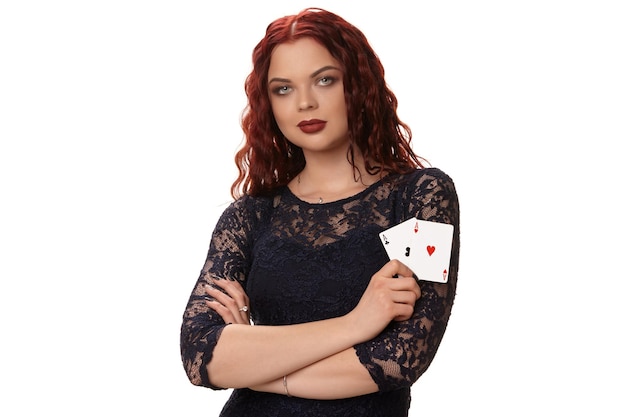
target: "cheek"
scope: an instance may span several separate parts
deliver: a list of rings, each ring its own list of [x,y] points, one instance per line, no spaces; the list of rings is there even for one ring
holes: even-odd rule
[[[284,103],[279,103],[271,102],[271,108],[274,118],[279,129],[283,135],[288,136],[289,134],[288,130],[291,124],[289,121],[289,114],[285,111],[285,107]]]
[[[272,113],[273,113],[274,117],[278,124],[280,124],[285,120],[288,115],[286,111],[285,112],[286,108],[284,101],[286,100],[274,100],[270,101]]]
[[[347,115],[347,109],[345,101],[345,97],[342,90],[338,90],[333,96],[329,97],[329,100],[328,104],[330,108],[331,106],[333,110],[336,114],[343,114]]]

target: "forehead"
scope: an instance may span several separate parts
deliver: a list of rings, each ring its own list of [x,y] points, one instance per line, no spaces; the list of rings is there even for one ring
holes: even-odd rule
[[[268,74],[268,78],[277,77],[284,77],[289,78],[298,75],[308,76],[320,68],[327,66],[341,67],[339,63],[330,53],[325,47],[313,39],[309,38],[303,38],[295,41],[281,44],[276,47],[272,53],[270,60],[270,64]]]

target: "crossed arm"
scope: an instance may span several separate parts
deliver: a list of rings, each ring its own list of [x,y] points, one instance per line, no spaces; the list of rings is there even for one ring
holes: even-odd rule
[[[379,389],[365,367],[360,362],[353,346],[371,339],[382,331],[390,322],[407,320],[412,316],[415,303],[422,293],[410,270],[403,264],[397,261],[390,261],[373,276],[357,307],[345,316],[315,322],[284,326],[250,326],[247,313],[239,310],[239,306],[248,305],[248,299],[242,288],[236,281],[224,280],[213,281],[224,291],[209,287],[206,293],[215,301],[206,301],[209,307],[219,314],[226,323],[233,323],[224,327],[207,368],[213,385],[225,388],[237,388],[246,387],[261,391],[286,394],[282,377],[288,374],[289,394],[299,397],[321,399],[345,398],[375,392]]]
[[[220,262],[228,267],[228,280],[209,275],[214,257],[222,256],[233,248],[246,247],[245,237],[253,228],[246,225],[255,221],[255,215],[244,215],[238,207],[223,218],[215,248],[211,253],[186,309],[181,334],[181,346],[184,365],[191,383],[216,388],[232,388],[247,387],[255,390],[284,394],[283,376],[288,375],[289,393],[294,396],[318,399],[343,398],[410,385],[428,368],[445,330],[454,298],[458,265],[458,203],[452,182],[446,179],[423,175],[418,181],[409,204],[405,204],[406,215],[417,213],[424,219],[455,224],[455,237],[448,284],[417,283],[408,269],[398,261],[391,261],[374,274],[360,301],[352,311],[343,316],[315,322],[282,326],[251,326],[246,312],[239,311],[240,306],[249,305],[247,296],[237,281],[245,281],[245,266],[249,261],[245,256]],[[244,222],[243,218],[252,218],[252,222]],[[392,278],[396,273],[402,278]]]

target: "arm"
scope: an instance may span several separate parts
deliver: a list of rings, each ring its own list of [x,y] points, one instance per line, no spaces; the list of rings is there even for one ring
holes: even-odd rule
[[[420,281],[421,297],[416,304],[413,316],[408,321],[391,323],[383,332],[372,339],[356,346],[357,355],[382,392],[412,385],[429,367],[436,353],[446,328],[455,296],[458,271],[459,251],[459,206],[456,191],[452,180],[440,171],[433,169],[418,177],[416,183],[407,188],[403,197],[404,217],[408,218],[412,216],[428,220],[451,224],[455,226],[448,283],[444,284]]]
[[[180,335],[180,346],[183,365],[190,381],[196,385],[201,385],[215,389],[220,389],[211,383],[207,371],[207,365],[213,357],[213,351],[226,325],[221,316],[211,309],[207,300],[211,298],[209,292],[212,285],[219,279],[232,280],[244,283],[250,267],[250,241],[255,224],[262,216],[265,209],[262,204],[255,204],[254,200],[244,197],[232,203],[224,212],[218,221],[213,232],[206,260],[199,277],[189,298],[183,317]]]
[[[378,388],[366,369],[360,362],[353,347],[347,349],[288,375],[287,380],[289,395],[297,397],[322,400],[329,400],[353,397],[377,392]],[[268,383],[251,387],[254,390],[286,395],[282,377]]]
[[[386,391],[413,384],[428,368],[434,357],[446,328],[455,294],[459,255],[459,205],[453,182],[443,174],[433,176],[428,175],[421,177],[415,186],[405,191],[405,218],[416,217],[455,225],[455,230],[449,279],[447,285],[420,281],[421,295],[416,304],[414,314],[406,321],[392,321],[385,330],[368,341],[288,375],[289,394],[306,398],[325,399],[343,398],[379,391]],[[265,385],[252,388],[262,391],[285,394],[282,377]]]
[[[390,262],[373,277],[368,288],[357,308],[345,316],[323,321],[287,326],[253,326],[238,324],[226,325],[226,323],[241,323],[243,318],[238,303],[242,302],[240,295],[228,296],[228,288],[244,283],[249,267],[250,242],[255,222],[262,216],[248,203],[239,199],[221,217],[214,232],[206,263],[193,291],[184,314],[181,332],[181,351],[184,366],[191,383],[216,389],[246,387],[266,383],[350,348],[354,344],[367,340],[377,334],[393,319],[406,320],[412,313],[415,300],[419,297],[419,288],[412,278],[393,279],[394,274],[410,276],[412,272],[399,262]],[[373,310],[385,313],[375,315],[378,320],[371,320]],[[219,291],[217,287],[224,289],[226,293]]]
[[[342,398],[410,385],[426,370],[435,353],[446,325],[454,295],[458,258],[458,204],[452,182],[434,178],[430,183],[418,184],[412,200],[406,206],[410,214],[431,220],[451,223],[457,225],[453,250],[453,260],[448,284],[420,283],[427,292],[427,301],[414,304],[421,290],[411,289],[410,282],[415,283],[413,279],[400,280],[391,278],[392,274],[375,274],[358,307],[348,315],[335,319],[292,326],[275,327],[234,325],[227,328],[215,351],[215,359],[205,367],[216,385],[227,387],[251,387],[258,390],[285,394],[281,376],[289,375],[290,394],[308,398]],[[219,291],[210,293],[221,300],[214,307],[227,322],[233,322],[232,317],[238,314],[237,310],[229,311],[228,302]],[[354,342],[358,356],[352,347],[338,349],[342,343],[360,338],[362,342]],[[387,304],[372,303],[381,294],[388,294]],[[390,312],[389,306],[402,309],[404,316]],[[411,291],[415,294],[413,300],[397,298],[401,293],[403,298]],[[410,286],[392,288],[388,286],[401,282]],[[345,328],[353,330],[367,329],[365,333],[346,332]],[[327,336],[330,329],[337,332],[337,338]],[[219,285],[229,287],[228,281],[219,281]],[[389,351],[399,353],[390,358]],[[372,328],[373,321],[379,323]]]
[[[371,378],[361,368],[352,348],[354,344],[371,339],[393,320],[405,320],[411,317],[416,299],[420,297],[419,288],[409,269],[399,261],[390,261],[373,276],[358,305],[349,313],[344,316],[321,321],[284,326],[251,326],[244,324],[235,324],[225,328],[215,349],[213,360],[206,366],[214,385],[233,388],[259,386],[275,381],[282,377],[315,364],[313,371],[327,372],[321,365],[328,367],[327,359],[350,349],[352,362],[346,361],[347,365],[353,365],[360,377],[365,376],[365,381],[371,384]],[[211,292],[218,302],[211,304],[225,320],[230,320],[239,314],[234,301],[237,284],[227,281],[218,283],[226,293],[215,290]],[[344,359],[351,357],[343,354],[334,359]],[[392,277],[400,274],[399,278]]]

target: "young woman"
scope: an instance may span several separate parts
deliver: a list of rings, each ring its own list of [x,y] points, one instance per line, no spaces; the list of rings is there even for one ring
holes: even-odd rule
[[[410,387],[429,366],[444,334],[455,294],[459,249],[459,207],[453,181],[439,169],[425,167],[410,148],[411,130],[396,116],[397,98],[386,86],[383,67],[361,31],[338,16],[320,9],[311,9],[273,21],[253,53],[253,69],[246,81],[248,105],[242,121],[246,142],[235,158],[240,174],[232,188],[234,202],[225,210],[214,230],[207,258],[185,310],[181,333],[181,348],[184,367],[192,383],[216,389],[235,388],[221,416],[407,416],[410,399]],[[388,259],[377,233],[413,217],[455,225],[448,283],[421,282],[401,261]]]

